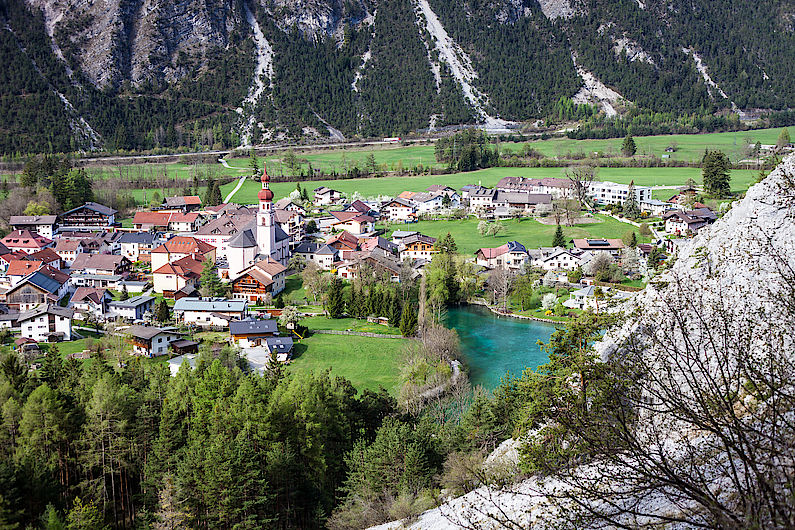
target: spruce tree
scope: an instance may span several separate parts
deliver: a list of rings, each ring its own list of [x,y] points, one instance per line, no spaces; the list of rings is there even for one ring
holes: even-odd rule
[[[157,306],[155,319],[162,324],[168,321],[170,317],[170,309],[165,299],[161,299]]]
[[[564,233],[562,227],[558,224],[555,232],[552,244],[553,247],[566,247],[566,243]]]
[[[342,281],[338,278],[334,277],[329,288],[328,297],[326,308],[329,317],[335,319],[342,318],[344,309],[344,302],[342,285]]]
[[[223,293],[224,287],[217,273],[215,266],[211,260],[208,259],[204,261],[202,272],[200,278],[200,293],[202,296],[209,297],[217,296]]]
[[[631,181],[628,188],[627,197],[623,205],[623,211],[626,216],[630,218],[635,218],[640,216],[640,208],[636,198],[634,181]]]
[[[129,293],[127,289],[126,285],[122,285],[122,289],[121,289],[119,298],[122,302],[129,299]]]
[[[706,151],[702,163],[702,171],[704,191],[715,198],[722,198],[730,195],[730,170],[731,166],[728,157],[721,151]]]
[[[400,330],[402,335],[406,337],[412,336],[416,333],[417,325],[417,313],[411,305],[406,303],[403,307],[400,322]]]
[[[402,310],[399,297],[397,293],[393,292],[390,298],[389,319],[389,325],[396,328],[400,326],[401,316]]]
[[[633,137],[628,133],[624,140],[621,148],[622,152],[625,156],[629,157],[633,156],[636,152],[636,146]]]

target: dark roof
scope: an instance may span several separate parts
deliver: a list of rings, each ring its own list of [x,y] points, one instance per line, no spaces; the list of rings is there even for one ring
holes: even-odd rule
[[[35,271],[21,281],[13,289],[27,282],[29,282],[46,291],[52,294],[57,293],[57,292],[63,284],[39,271]]]
[[[55,224],[57,217],[56,215],[41,215],[27,216],[21,215],[23,216],[11,216],[9,225],[50,225]]]
[[[269,351],[279,353],[289,353],[293,348],[293,339],[288,336],[286,337],[267,337],[265,341]]]
[[[246,228],[230,239],[227,245],[228,248],[248,248],[257,246],[257,243],[253,228]]]
[[[122,234],[118,243],[147,244],[151,245],[154,241],[155,235],[149,232],[127,232]]]
[[[332,255],[338,253],[337,249],[329,246],[329,245],[312,242],[301,242],[293,251],[293,253],[306,254],[313,254]]]
[[[119,300],[110,302],[109,306],[118,307],[128,307],[133,308],[146,303],[155,299],[155,297],[147,295],[138,295],[140,296],[133,297],[123,301]]]
[[[109,216],[118,213],[117,210],[111,208],[94,202],[88,202],[83,205],[63,213],[62,216],[66,216],[74,212],[84,209],[88,209],[103,215]]]
[[[277,321],[272,319],[264,320],[244,319],[246,320],[233,321],[229,322],[230,334],[235,335],[261,334],[266,333],[273,333],[277,332]]]
[[[134,337],[150,340],[151,339],[159,334],[169,332],[176,333],[176,328],[170,327],[162,328],[138,325],[133,325],[126,329],[125,333]]]
[[[71,319],[75,310],[48,304],[45,305],[40,305],[24,313],[20,314],[19,319],[20,322],[34,318],[44,314],[51,314]]]

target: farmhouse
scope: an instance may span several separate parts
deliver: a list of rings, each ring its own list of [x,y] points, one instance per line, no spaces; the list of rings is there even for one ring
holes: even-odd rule
[[[166,327],[162,328],[138,325],[133,325],[126,329],[125,332],[132,347],[133,354],[148,357],[153,357],[167,354],[171,344],[181,339],[180,335],[175,327]]]
[[[143,259],[147,260],[151,258],[151,252],[157,240],[156,235],[148,232],[139,232],[123,233],[119,240],[121,248],[121,254],[132,262],[136,262]]]
[[[412,222],[416,220],[416,209],[410,201],[400,198],[395,198],[385,203],[381,209],[381,214],[382,218],[390,222]]]
[[[203,263],[195,259],[189,255],[170,263],[166,263],[153,272],[153,290],[157,293],[161,293],[168,298],[180,298],[178,293],[192,290],[197,285],[203,269]]]
[[[341,200],[341,195],[339,191],[323,186],[314,189],[314,204],[317,206],[322,206],[335,204]]]
[[[271,319],[263,320],[248,319],[229,322],[229,328],[232,341],[236,343],[242,348],[261,346],[265,344],[266,339],[274,337],[278,334],[278,330],[276,321]]]
[[[284,289],[286,267],[271,259],[266,259],[258,262],[244,270],[240,275],[232,280],[232,298],[240,299],[255,303],[264,301],[268,295],[275,296]]]
[[[417,233],[417,234],[411,235],[402,239],[400,250],[400,260],[406,260],[421,259],[430,260],[439,251],[435,248],[436,238]]]
[[[97,318],[103,318],[108,310],[108,304],[113,300],[107,290],[87,287],[80,287],[75,290],[69,302],[69,307],[73,308],[75,312],[81,315],[84,320],[88,314]]]
[[[88,203],[63,213],[60,217],[61,230],[93,230],[112,227],[115,223],[115,218],[116,210],[93,202]]]
[[[710,208],[700,208],[693,210],[686,211],[678,210],[670,211],[664,215],[665,227],[665,232],[679,235],[694,234],[702,228],[710,224],[714,223],[717,218],[716,214]]]
[[[155,271],[168,263],[172,263],[186,257],[190,257],[196,261],[202,262],[209,258],[213,264],[216,260],[215,247],[193,237],[180,236],[176,236],[153,250],[151,254],[152,270]]]
[[[86,246],[84,242],[80,240],[58,238],[55,245],[54,250],[58,255],[66,267],[71,267],[78,255],[86,251]]]
[[[305,241],[300,243],[293,251],[293,255],[298,255],[303,257],[307,263],[312,261],[322,269],[329,270],[337,259],[339,252],[337,249],[326,244],[322,244],[318,243]]]
[[[21,337],[34,340],[38,342],[45,341],[51,342],[70,341],[72,337],[72,330],[71,323],[74,312],[72,309],[64,308],[49,304],[42,304],[20,315],[18,320],[21,332]]]
[[[31,254],[45,248],[53,246],[53,240],[27,230],[14,230],[1,240],[2,244],[12,252],[19,251]]]

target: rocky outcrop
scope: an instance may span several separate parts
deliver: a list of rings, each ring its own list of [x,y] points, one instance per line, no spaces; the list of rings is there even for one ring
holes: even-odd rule
[[[737,490],[762,479],[773,492],[772,498],[785,497],[793,468],[791,410],[777,396],[790,395],[795,383],[795,154],[735,203],[725,216],[684,245],[674,266],[624,308],[630,316],[621,327],[609,331],[597,348],[603,358],[632,356],[644,365],[636,431],[643,450],[604,462],[598,460],[567,471],[566,476],[534,477],[510,487],[492,488],[484,486],[421,515],[416,521],[400,521],[383,525],[381,529],[508,528],[562,528],[561,517],[577,508],[565,495],[577,493],[573,485],[587,483],[610,496],[611,504],[603,502],[595,508],[606,512],[628,505],[633,513],[617,513],[615,521],[628,527],[689,528],[688,522],[709,526],[712,520],[702,504],[670,486],[676,477],[667,476],[650,487],[639,487],[634,471],[643,458],[660,460],[660,469],[695,476],[718,504],[731,508],[733,503],[748,502],[751,487],[740,496]],[[712,428],[708,415],[720,413],[713,399],[728,396],[731,421],[725,428]],[[750,438],[750,454],[739,453],[730,440],[737,431]],[[697,427],[685,409],[706,407],[708,420]],[[776,374],[774,390],[755,392],[768,370]],[[666,391],[684,408],[662,407]],[[578,501],[590,502],[584,494]],[[736,422],[741,429],[733,431]]]

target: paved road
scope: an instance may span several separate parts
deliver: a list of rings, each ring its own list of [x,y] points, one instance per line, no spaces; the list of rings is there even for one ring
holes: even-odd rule
[[[232,198],[236,193],[242,186],[247,178],[247,176],[245,175],[240,177],[237,184],[233,190],[226,196],[223,202],[226,203],[230,203]],[[228,167],[230,166],[225,166]]]

